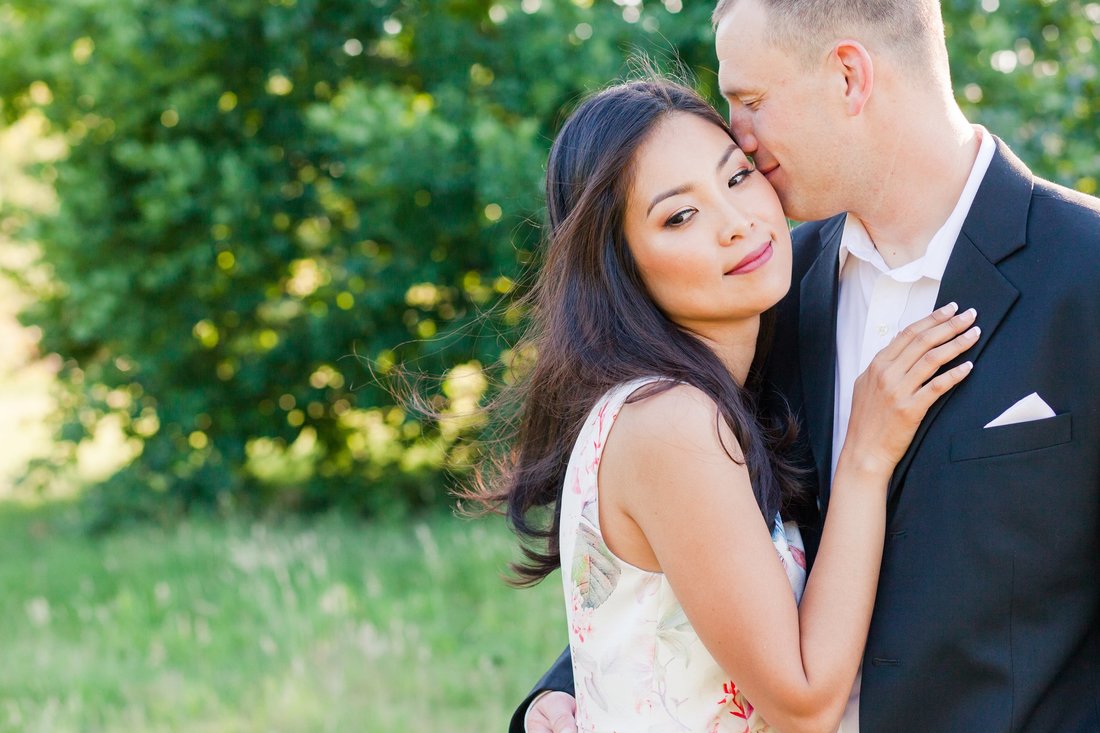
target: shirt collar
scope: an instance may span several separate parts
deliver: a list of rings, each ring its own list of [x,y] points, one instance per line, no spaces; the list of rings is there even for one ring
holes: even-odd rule
[[[889,274],[893,279],[903,282],[915,282],[923,278],[941,281],[949,259],[980,185],[997,150],[993,136],[981,125],[973,125],[981,143],[976,159],[959,199],[949,217],[931,239],[924,256],[893,270],[889,268],[879,253],[861,221],[851,213],[847,214],[839,250],[839,267],[842,272],[849,255],[866,262],[881,273]]]

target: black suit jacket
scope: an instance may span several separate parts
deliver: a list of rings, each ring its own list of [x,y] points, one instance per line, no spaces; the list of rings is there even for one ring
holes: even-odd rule
[[[1010,731],[1080,733],[1100,731],[1100,201],[1035,178],[999,139],[996,153],[962,229],[941,284],[938,302],[977,308],[981,339],[963,358],[976,363],[969,378],[932,407],[890,483],[884,557],[862,673],[860,733],[898,733],[936,731]],[[838,254],[844,216],[797,227],[792,290],[780,305],[774,342],[766,372],[769,384],[800,417],[804,454],[818,477],[821,505],[827,512],[835,373]],[[1047,420],[988,429],[982,426],[1034,391],[1058,414]],[[537,688],[571,690],[568,655],[563,655]],[[521,731],[526,701],[513,720],[512,731]]]

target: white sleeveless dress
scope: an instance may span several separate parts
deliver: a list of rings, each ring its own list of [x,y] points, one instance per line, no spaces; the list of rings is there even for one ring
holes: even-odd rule
[[[602,449],[617,415],[627,397],[655,377],[619,385],[598,401],[581,430],[567,468],[561,506],[560,541],[562,574],[576,693],[578,728],[586,733],[760,733],[771,729],[706,650],[687,619],[663,574],[638,569],[615,556],[604,543],[599,525],[597,475]],[[806,579],[805,558],[801,537],[794,522],[783,524],[778,517],[771,537],[790,581],[796,601],[800,600]]]

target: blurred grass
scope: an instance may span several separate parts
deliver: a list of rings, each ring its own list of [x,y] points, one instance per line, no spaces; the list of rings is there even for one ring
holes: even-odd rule
[[[61,733],[71,731],[270,731],[463,732],[503,730],[513,706],[564,645],[565,633],[557,575],[537,589],[519,591],[505,586],[498,575],[516,548],[500,520],[467,521],[439,515],[405,524],[365,524],[338,517],[265,523],[196,518],[171,529],[138,525],[97,539],[76,532],[72,510],[55,504],[32,509],[0,504],[0,617],[6,620],[0,627],[0,730]]]

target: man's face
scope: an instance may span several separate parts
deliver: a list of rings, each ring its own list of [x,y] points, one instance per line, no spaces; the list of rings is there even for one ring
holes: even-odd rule
[[[726,15],[717,28],[716,49],[719,65],[718,79],[722,93],[730,105],[730,122],[735,139],[745,152],[753,156],[756,165],[776,190],[788,216],[802,221],[826,218],[843,210],[840,166],[844,161],[837,128],[844,120],[836,118],[828,97],[829,85],[839,83],[827,78],[823,68],[805,68],[799,59],[768,42],[766,35],[768,14],[757,0],[741,0]]]

